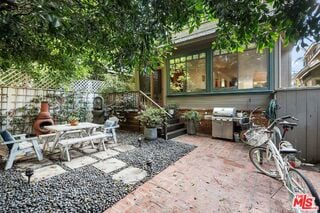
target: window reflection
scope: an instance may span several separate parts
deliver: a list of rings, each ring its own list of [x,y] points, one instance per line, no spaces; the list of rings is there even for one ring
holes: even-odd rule
[[[307,41],[307,46],[304,48],[299,48],[300,44],[299,41],[297,45],[289,45],[285,47],[282,44],[281,51],[281,72],[280,77],[281,77],[279,86],[283,88],[289,87],[314,86],[320,86],[320,42],[315,42],[310,39],[310,41]]]
[[[170,72],[170,92],[176,93],[183,92],[191,92],[204,91],[206,88],[206,53],[201,53],[199,54],[195,54],[176,58],[169,60]]]
[[[174,64],[170,65],[170,88],[171,92],[183,92],[184,90],[185,81],[186,77],[185,75],[186,71],[185,63],[176,63],[178,64]]]

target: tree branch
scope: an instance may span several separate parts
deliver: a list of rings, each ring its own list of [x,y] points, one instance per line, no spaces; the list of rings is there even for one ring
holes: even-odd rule
[[[13,10],[18,8],[18,6],[15,0],[0,0],[0,11],[2,11],[7,10],[5,11]]]

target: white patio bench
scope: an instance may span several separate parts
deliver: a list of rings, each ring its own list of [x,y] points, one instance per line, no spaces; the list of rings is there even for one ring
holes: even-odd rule
[[[104,151],[106,151],[107,150],[105,145],[104,143],[104,139],[108,137],[108,135],[102,132],[95,132],[95,134],[93,135],[86,136],[79,138],[75,138],[63,139],[58,142],[57,145],[60,148],[61,152],[61,158],[65,159],[65,156],[69,162],[71,159],[70,160],[69,148],[73,145],[78,144],[82,145],[85,142],[90,142],[93,148],[95,148],[93,141],[97,141],[99,142],[98,149],[100,149],[101,145]]]
[[[47,151],[50,147],[51,144],[51,148],[53,146],[54,142],[54,141],[57,136],[55,133],[50,133],[48,134],[40,135],[38,136],[39,138],[40,143],[39,144],[42,149],[43,152]]]

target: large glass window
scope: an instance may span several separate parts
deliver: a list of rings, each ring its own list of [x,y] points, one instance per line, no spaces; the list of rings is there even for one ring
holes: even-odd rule
[[[233,88],[242,89],[263,88],[267,88],[268,58],[267,50],[261,54],[257,53],[255,49],[251,50],[247,50],[242,53],[230,53],[220,54],[216,51],[213,57],[213,87],[218,89],[221,88]]]
[[[217,88],[233,88],[237,87],[238,77],[238,58],[237,54],[225,54],[221,55],[217,55],[213,57],[213,61],[214,79],[214,87]]]
[[[238,87],[239,89],[262,88],[266,88],[267,86],[268,61],[268,58],[267,51],[265,51],[261,54],[257,53],[255,48],[251,50],[245,51],[244,53],[238,54],[239,62],[238,70],[239,74]]]
[[[202,91],[206,89],[206,53],[199,53],[201,54],[196,54],[180,57],[174,58],[169,61],[170,67],[170,92],[174,93],[185,92],[193,92]]]

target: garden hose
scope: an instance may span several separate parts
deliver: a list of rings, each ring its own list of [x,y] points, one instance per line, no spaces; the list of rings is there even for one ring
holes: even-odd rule
[[[266,115],[269,120],[269,122],[273,122],[276,118],[277,103],[276,99],[272,99],[269,103],[266,111]]]

